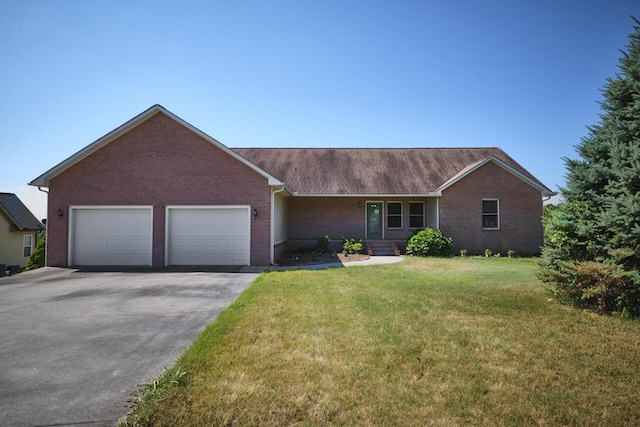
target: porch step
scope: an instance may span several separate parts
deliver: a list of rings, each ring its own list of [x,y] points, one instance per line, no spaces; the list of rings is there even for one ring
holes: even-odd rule
[[[386,240],[367,240],[365,243],[366,250],[369,255],[378,256],[395,256],[400,255],[402,247],[402,243]]]

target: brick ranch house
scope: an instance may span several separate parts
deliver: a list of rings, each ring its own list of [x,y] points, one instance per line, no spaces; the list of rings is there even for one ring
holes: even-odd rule
[[[284,253],[326,235],[336,242],[353,237],[376,243],[404,242],[415,230],[429,226],[453,238],[454,250],[465,248],[471,253],[483,253],[486,248],[503,253],[511,248],[520,254],[536,254],[542,244],[542,199],[554,193],[499,148],[338,149],[322,148],[263,149],[255,148],[230,149],[157,104],[91,144],[32,181],[30,185],[48,188],[47,257],[48,266],[84,266],[133,265],[159,267],[178,265],[266,265],[277,262]]]

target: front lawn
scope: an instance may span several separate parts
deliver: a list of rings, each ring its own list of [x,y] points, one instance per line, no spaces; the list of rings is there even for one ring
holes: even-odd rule
[[[639,425],[640,417],[640,323],[583,311],[557,303],[535,278],[535,261],[526,259],[485,258],[409,259],[395,265],[344,268],[327,270],[272,272],[264,274],[209,326],[162,380],[151,384],[127,423],[160,426],[208,426],[445,425],[549,425]]]

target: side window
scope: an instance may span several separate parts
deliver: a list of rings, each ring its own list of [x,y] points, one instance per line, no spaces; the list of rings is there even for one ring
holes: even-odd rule
[[[417,228],[419,229],[424,228],[424,202],[409,202],[409,223],[410,221],[409,228]]]
[[[499,203],[497,199],[483,199],[482,202],[482,229],[499,229]]]
[[[402,228],[402,202],[387,202],[387,228]]]
[[[24,235],[23,238],[23,257],[30,257],[30,256],[32,252],[32,236],[30,235]]]

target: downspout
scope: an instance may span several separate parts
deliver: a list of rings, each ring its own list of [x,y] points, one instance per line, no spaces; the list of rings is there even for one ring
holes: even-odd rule
[[[47,217],[45,225],[45,230],[47,241],[46,239],[45,246],[45,266],[48,266],[48,237],[48,227],[49,223],[48,218],[48,197],[49,191],[45,191],[41,186],[37,186],[38,190],[46,194],[47,194]],[[36,245],[37,243],[37,238],[36,240]]]
[[[275,225],[275,194],[284,191],[285,187],[284,182],[279,190],[272,191],[271,198],[271,208],[270,223],[271,221],[270,230],[270,264],[273,265],[275,261],[274,259],[275,255],[275,248],[274,250],[275,242],[275,233],[274,229]]]

